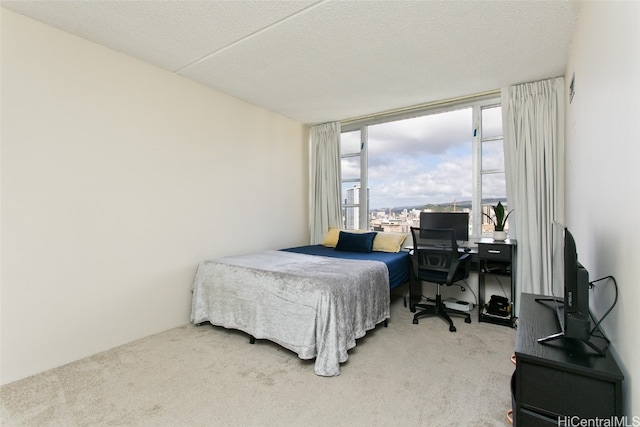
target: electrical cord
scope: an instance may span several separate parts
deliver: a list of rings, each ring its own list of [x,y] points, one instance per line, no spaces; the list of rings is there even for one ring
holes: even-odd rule
[[[468,284],[465,280],[461,280],[464,282],[465,286],[462,285],[458,283],[455,283],[452,285],[459,286],[463,292],[467,290],[467,289],[470,290],[474,297],[475,303],[472,303],[474,308],[478,306],[478,300],[477,296],[473,290]],[[425,300],[429,302],[433,302],[436,300],[431,297],[423,295],[422,293],[420,302],[419,303],[423,300]],[[409,292],[408,289],[405,293],[404,298],[404,307],[407,307],[406,298]]]
[[[460,287],[462,292],[469,290],[473,294],[475,302],[470,304],[473,304],[472,308],[474,308],[478,306],[478,300],[477,296],[471,287],[469,287],[468,283],[463,278],[462,283],[463,281],[465,286],[459,283],[455,283],[451,285],[454,286],[458,286]],[[433,299],[429,297],[425,297],[423,294],[423,298],[426,298],[428,301],[433,302]]]
[[[477,307],[478,305],[478,300],[477,296],[471,287],[469,287],[468,282],[467,284],[466,280],[462,280],[466,286],[466,288],[463,286],[459,284],[457,284],[455,285],[460,286],[462,292],[468,289],[473,294],[475,302],[473,307]]]
[[[498,283],[506,299],[510,298],[508,297],[503,285],[498,276],[494,276],[495,279]]]
[[[591,318],[595,324],[594,328],[591,330],[590,335],[594,334],[596,330],[601,334],[600,338],[602,338],[609,342],[609,340],[602,331],[599,327],[602,322],[610,313],[617,303],[618,297],[619,292],[617,282],[614,276],[609,275],[590,282],[589,283],[589,287],[590,289],[594,288],[596,283],[604,280],[609,279],[613,282],[615,290],[615,295],[614,300],[612,304],[602,317],[597,321],[591,312],[589,312]]]

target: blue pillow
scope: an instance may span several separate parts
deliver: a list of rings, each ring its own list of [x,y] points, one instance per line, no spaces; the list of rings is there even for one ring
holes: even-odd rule
[[[373,244],[374,239],[377,233],[376,232],[356,233],[352,233],[340,231],[338,241],[334,250],[342,251],[357,252],[372,252]]]

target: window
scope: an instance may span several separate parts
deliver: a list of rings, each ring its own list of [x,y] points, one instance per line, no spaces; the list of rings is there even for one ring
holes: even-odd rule
[[[361,138],[361,130],[346,132],[341,133],[341,147],[340,151],[341,157],[341,179],[344,229],[367,229],[366,225],[361,228],[361,224],[366,224],[366,218],[361,223],[360,212],[361,214],[360,194],[360,190],[363,179],[363,172],[362,161],[367,157],[363,154]]]
[[[481,206],[482,212],[490,216],[493,214],[491,206],[496,205],[500,200],[506,208],[506,186],[503,145],[502,112],[501,106],[497,105],[481,107],[481,127],[482,131],[480,140],[481,148],[481,166],[480,170],[481,180]],[[481,234],[490,234],[493,230],[493,225],[484,214],[481,219]]]
[[[376,117],[352,123],[343,123],[341,139],[341,171],[344,227],[348,229],[365,229],[408,232],[410,227],[418,224],[420,211],[466,211],[470,213],[470,235],[476,237],[492,231],[490,222],[483,217],[482,212],[490,213],[490,206],[500,201],[506,205],[506,194],[502,132],[501,107],[497,98],[448,105],[401,114]]]

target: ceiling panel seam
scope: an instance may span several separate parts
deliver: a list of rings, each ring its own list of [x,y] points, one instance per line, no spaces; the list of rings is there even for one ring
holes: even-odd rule
[[[227,45],[220,48],[176,70],[175,73],[180,73],[218,54],[243,42],[259,35],[283,23],[291,20],[314,9],[323,3],[324,3],[330,0],[320,0],[292,14],[278,20],[243,37],[232,42]]]

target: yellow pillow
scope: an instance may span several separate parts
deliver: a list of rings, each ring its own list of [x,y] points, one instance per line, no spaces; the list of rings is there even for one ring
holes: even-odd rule
[[[396,253],[400,251],[404,242],[407,237],[407,235],[403,233],[382,232],[378,232],[374,239],[373,244],[373,251],[390,252]]]
[[[346,230],[338,228],[333,227],[329,227],[329,229],[322,243],[320,243],[324,246],[329,247],[336,247],[339,237],[340,231],[343,231],[353,233],[363,233],[367,230]]]

